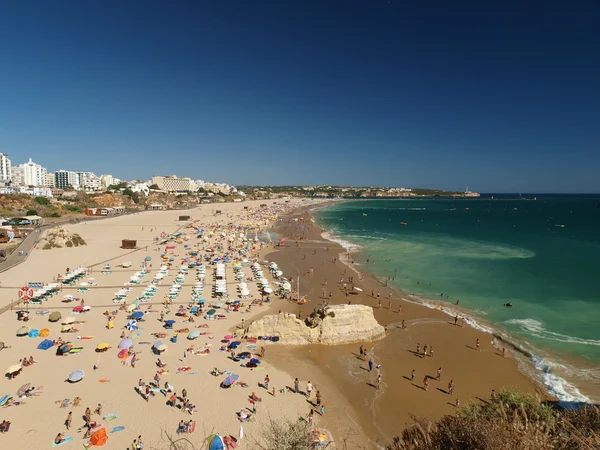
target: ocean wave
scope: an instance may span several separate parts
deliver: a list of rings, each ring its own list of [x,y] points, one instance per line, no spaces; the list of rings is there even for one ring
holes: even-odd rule
[[[542,380],[548,391],[562,402],[582,402],[591,403],[591,399],[590,399],[579,391],[576,387],[555,373],[554,372],[555,369],[564,366],[545,359],[534,356],[532,356],[532,360],[535,366],[542,374]]]
[[[544,339],[574,344],[600,346],[600,340],[586,339],[562,334],[550,331],[546,329],[541,321],[535,319],[531,319],[512,319],[505,322],[505,323],[518,326],[522,330],[533,336]]]
[[[502,260],[531,258],[535,256],[535,252],[519,247],[495,243],[482,242],[460,238],[445,236],[427,237],[426,240],[420,240],[412,236],[412,240],[398,239],[399,235],[393,235],[396,239],[395,244],[401,247],[400,250],[404,255],[413,255],[418,258],[429,257],[434,257],[438,254],[460,258],[471,259]]]

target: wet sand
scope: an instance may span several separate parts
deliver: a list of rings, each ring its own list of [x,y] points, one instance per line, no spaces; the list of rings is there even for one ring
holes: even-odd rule
[[[269,350],[275,365],[293,376],[309,377],[322,391],[326,412],[323,422],[333,433],[338,442],[345,439],[353,446],[368,440],[372,447],[385,444],[412,422],[411,415],[434,419],[456,411],[455,401],[459,398],[461,405],[487,400],[492,389],[516,388],[522,391],[543,393],[540,387],[518,370],[516,360],[508,353],[503,358],[500,349],[492,345],[493,336],[468,326],[455,326],[453,318],[443,312],[402,300],[398,293],[386,287],[371,274],[360,274],[338,259],[344,257],[345,249],[321,236],[323,230],[311,221],[311,214],[304,208],[288,218],[276,231],[287,238],[286,246],[265,257],[276,262],[283,271],[294,278],[292,285],[296,289],[297,277],[300,273],[300,293],[311,301],[301,306],[292,302],[285,303],[284,311],[307,315],[322,302],[325,289],[330,304],[360,303],[374,307],[375,318],[389,330],[385,339],[365,345],[375,364],[381,364],[382,385],[378,390],[376,386],[377,370],[369,372],[367,362],[358,357],[360,344],[333,346],[303,346],[295,347],[271,346]],[[346,296],[341,279],[353,276],[355,286],[361,288],[363,292],[353,292]],[[434,348],[434,357],[424,357],[416,352],[417,344]],[[378,300],[370,296],[372,290],[380,292],[382,308],[377,308]],[[449,380],[454,382],[454,392],[450,396],[447,392]],[[430,377],[427,392],[423,388],[424,376]],[[439,366],[442,370],[441,381],[435,380]],[[410,381],[412,369],[416,371],[414,381]],[[402,319],[406,323],[407,330],[401,329]],[[475,349],[477,338],[480,342],[480,350]],[[403,312],[397,312],[400,304]]]

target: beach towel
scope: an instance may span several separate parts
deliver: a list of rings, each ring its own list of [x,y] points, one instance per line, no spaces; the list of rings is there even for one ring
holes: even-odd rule
[[[66,437],[61,443],[57,444],[53,441],[52,442],[52,447],[57,447],[61,445],[69,442],[72,441],[72,437]]]
[[[110,421],[115,419],[119,417],[119,414],[108,414],[104,416],[103,415],[103,420],[108,421]]]
[[[117,426],[115,427],[109,432],[113,433],[118,432],[126,429],[125,428],[124,426]]]

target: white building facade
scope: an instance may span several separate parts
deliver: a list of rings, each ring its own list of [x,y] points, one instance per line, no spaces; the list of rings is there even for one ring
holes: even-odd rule
[[[179,192],[190,191],[194,192],[198,189],[194,181],[187,177],[181,178],[174,176],[152,176],[152,184],[157,185],[159,189],[164,191],[171,192]]]
[[[0,182],[7,183],[12,180],[12,168],[11,161],[7,155],[3,153],[0,153]]]
[[[13,178],[17,178],[18,185],[40,187],[47,186],[47,170],[40,165],[33,162],[31,157],[28,162],[15,167],[17,175],[18,176],[14,177],[15,171],[13,168]]]

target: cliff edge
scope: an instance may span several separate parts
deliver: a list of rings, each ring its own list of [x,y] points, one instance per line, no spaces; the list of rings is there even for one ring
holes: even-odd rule
[[[247,336],[251,337],[268,336],[278,336],[281,343],[294,345],[313,344],[317,343],[331,345],[371,341],[380,339],[385,336],[385,329],[374,318],[372,308],[364,305],[337,305],[328,306],[325,310],[321,309],[313,313],[304,321],[297,319],[295,315],[282,313],[273,315],[269,315],[255,321],[248,327]]]

